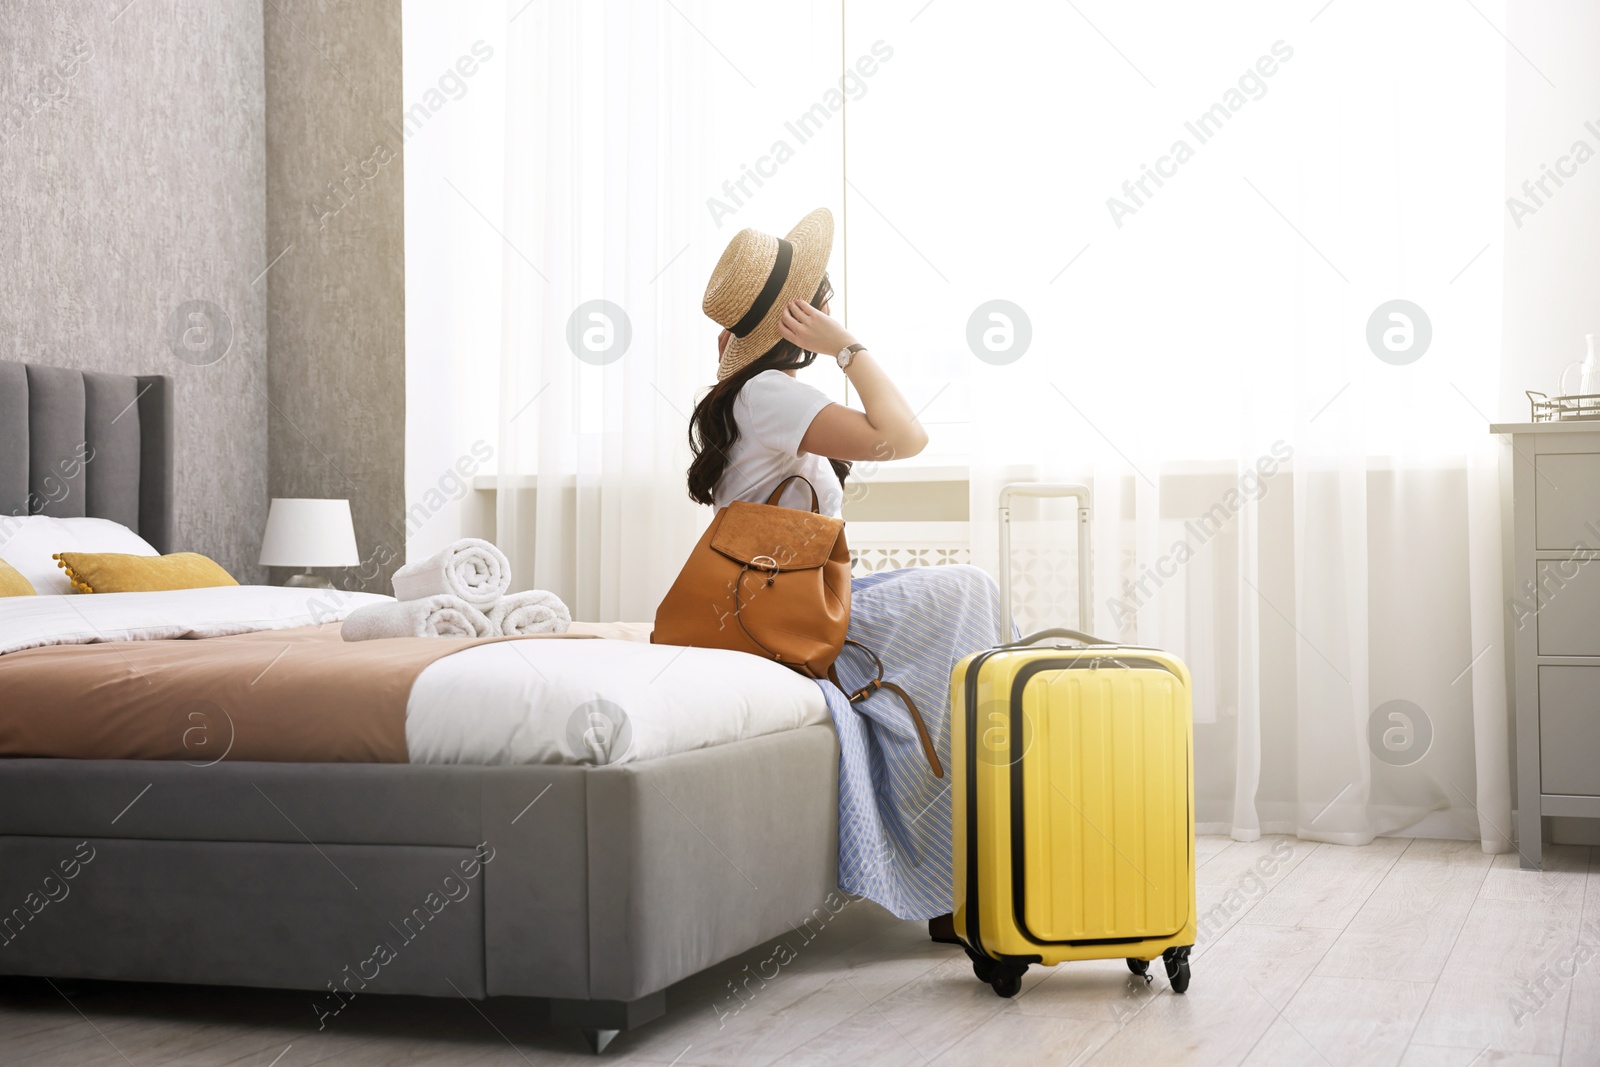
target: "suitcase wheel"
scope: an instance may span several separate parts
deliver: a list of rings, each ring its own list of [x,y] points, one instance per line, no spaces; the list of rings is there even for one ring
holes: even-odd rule
[[[1129,958],[1125,961],[1131,973],[1135,975],[1140,975],[1148,977],[1149,962],[1145,960],[1133,958]]]
[[[1189,958],[1192,946],[1183,946],[1167,949],[1163,954],[1164,966],[1173,992],[1179,994],[1186,992],[1190,982],[1191,972]]]
[[[985,954],[975,950],[963,941],[962,947],[972,963],[974,975],[981,982],[985,984],[991,983],[999,963]]]
[[[1022,978],[1027,969],[1027,965],[1001,965],[997,964],[990,984],[998,996],[1009,999],[1017,995],[1021,988]]]
[[[1004,998],[1014,997],[1020,992],[1022,978],[1030,964],[1012,957],[1002,961],[998,961],[984,953],[977,951],[963,942],[963,947],[972,964],[974,975],[982,982],[991,986],[997,995]]]

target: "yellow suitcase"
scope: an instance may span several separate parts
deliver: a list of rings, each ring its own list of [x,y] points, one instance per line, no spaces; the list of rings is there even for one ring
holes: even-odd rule
[[[1004,998],[1016,995],[1029,964],[1124,957],[1135,974],[1147,974],[1149,961],[1161,957],[1174,993],[1187,990],[1196,924],[1190,673],[1181,661],[1161,650],[1114,645],[1073,630],[1053,629],[967,656],[952,675],[954,922],[978,977]],[[1078,497],[1080,618],[1088,618],[1088,491],[1079,485],[1008,485],[1001,495],[1002,618],[1009,620],[1009,500],[1014,495]]]

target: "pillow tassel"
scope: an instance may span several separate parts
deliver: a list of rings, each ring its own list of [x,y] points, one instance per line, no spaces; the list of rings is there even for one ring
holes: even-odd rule
[[[81,580],[74,568],[61,558],[61,554],[57,553],[51,557],[57,561],[57,566],[64,570],[69,580],[70,587],[81,593],[93,593],[93,588],[85,581]]]
[[[177,553],[161,556],[151,556],[108,553],[67,553],[54,554],[58,564],[66,572],[71,588],[81,593],[94,593],[97,588],[109,593],[156,591],[238,585],[220,565],[199,553]]]

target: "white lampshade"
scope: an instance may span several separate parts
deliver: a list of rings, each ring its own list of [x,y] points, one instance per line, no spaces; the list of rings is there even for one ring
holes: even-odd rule
[[[279,498],[271,500],[260,558],[260,565],[304,568],[317,567],[345,567],[358,565],[360,561],[349,503],[346,499]]]

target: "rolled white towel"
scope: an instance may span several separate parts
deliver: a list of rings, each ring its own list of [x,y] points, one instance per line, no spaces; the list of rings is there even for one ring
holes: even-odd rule
[[[540,589],[505,595],[488,608],[486,614],[495,632],[503,636],[557,633],[565,633],[570,626],[571,618],[568,608],[555,594]]]
[[[454,542],[427,559],[408,564],[395,571],[392,581],[396,598],[405,602],[444,593],[456,596],[479,608],[486,608],[505,592],[510,582],[510,565],[506,556],[493,544],[482,539],[466,538]]]
[[[414,600],[402,600],[369,605],[352,612],[342,623],[341,635],[345,641],[354,641],[400,637],[453,637],[466,638],[494,636],[494,628],[482,611],[458,597],[441,594]]]

